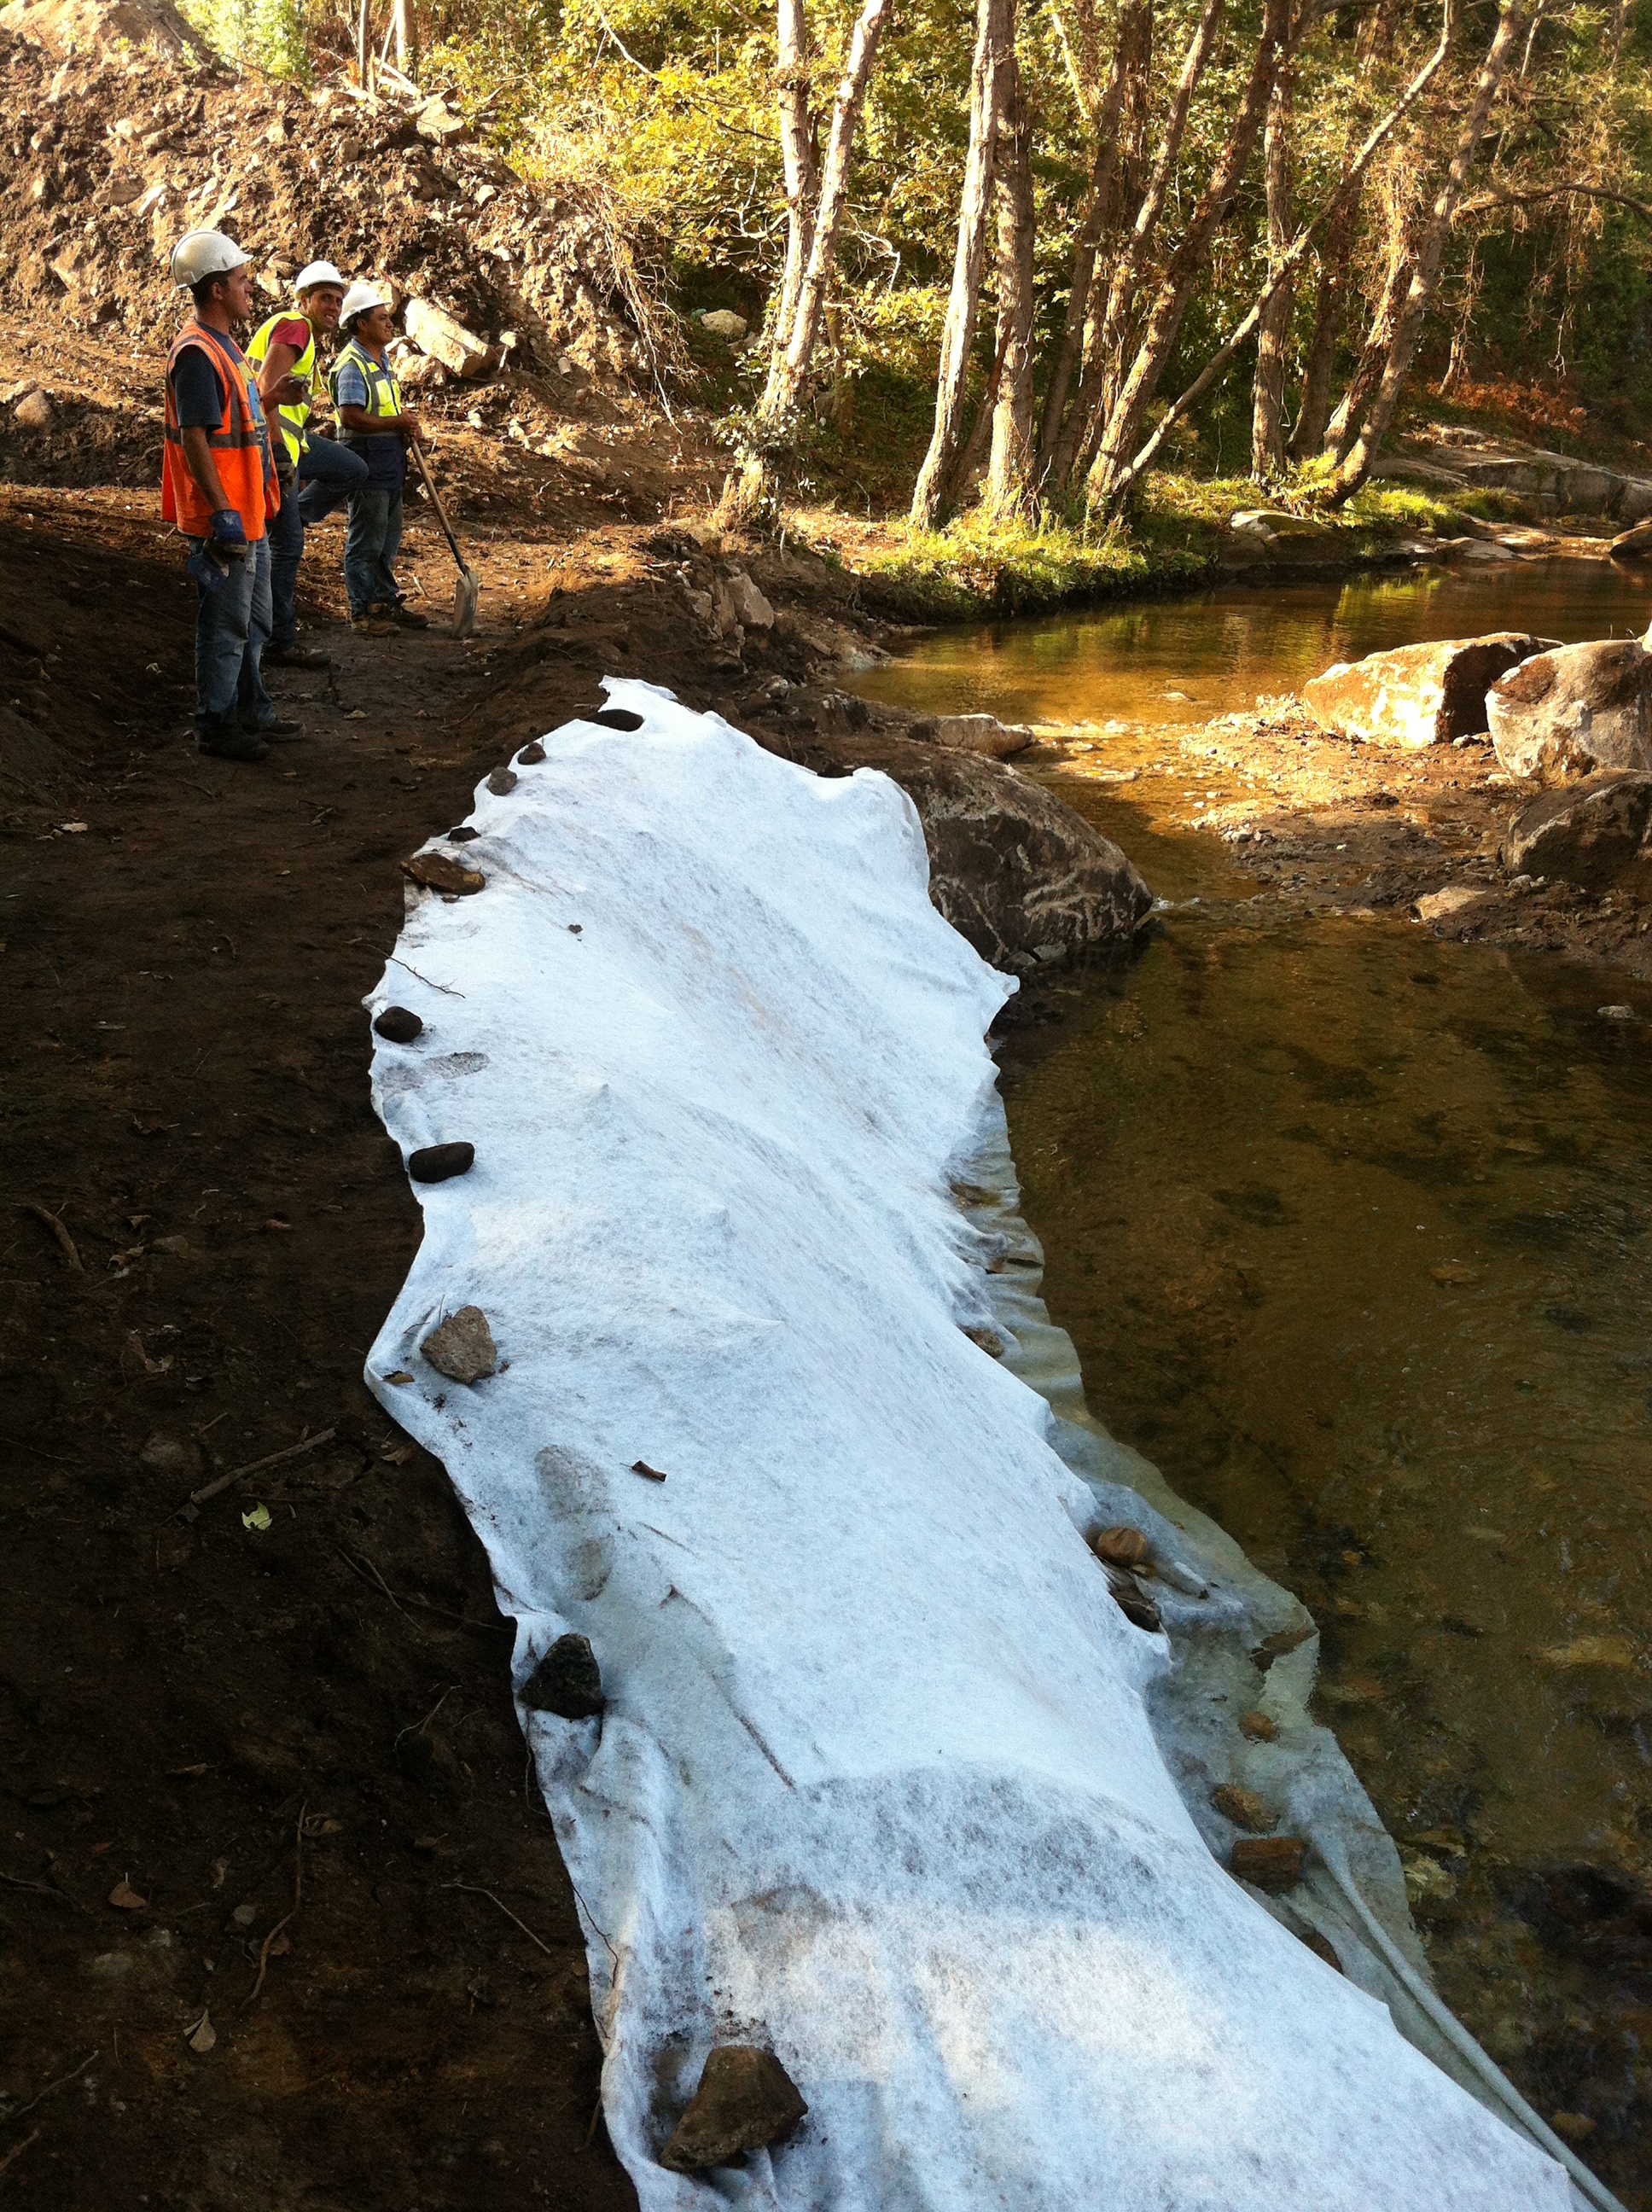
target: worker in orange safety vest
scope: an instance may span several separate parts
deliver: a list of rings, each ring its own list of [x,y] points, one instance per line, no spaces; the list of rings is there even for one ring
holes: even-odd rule
[[[195,731],[202,753],[241,763],[264,759],[270,741],[301,737],[301,726],[280,715],[263,684],[259,662],[272,623],[267,521],[280,504],[267,422],[252,369],[232,334],[250,319],[252,304],[249,257],[227,234],[209,229],[190,233],[174,248],[170,266],[173,283],[191,295],[195,311],[174,341],[167,365],[161,510],[191,544],[187,569],[197,586]]]

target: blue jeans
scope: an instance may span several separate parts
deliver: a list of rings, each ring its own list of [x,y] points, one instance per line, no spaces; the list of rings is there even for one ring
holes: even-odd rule
[[[200,738],[226,735],[240,727],[253,728],[276,719],[275,708],[263,684],[259,667],[271,624],[270,552],[267,537],[249,546],[244,558],[230,561],[225,580],[216,592],[199,586],[195,645],[196,731]],[[191,548],[197,550],[204,541],[194,538]]]
[[[401,486],[368,483],[350,496],[343,567],[350,616],[355,619],[374,605],[394,605],[401,598],[392,568],[403,532],[403,495]]]
[[[318,437],[309,437],[300,453],[297,485],[284,487],[282,507],[268,524],[273,617],[271,644],[277,648],[291,647],[296,641],[295,587],[304,548],[304,532],[343,502],[366,480],[367,465],[358,454],[341,444]]]

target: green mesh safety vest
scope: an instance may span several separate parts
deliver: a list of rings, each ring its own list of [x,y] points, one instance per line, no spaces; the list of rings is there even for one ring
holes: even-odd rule
[[[315,368],[315,331],[295,309],[286,309],[267,319],[246,347],[246,356],[261,368],[267,357],[274,331],[280,323],[304,319],[309,330],[308,343],[288,373],[313,380]],[[280,405],[276,411],[282,441],[291,462],[295,468],[304,443],[307,424],[312,410],[308,399],[298,404]]]

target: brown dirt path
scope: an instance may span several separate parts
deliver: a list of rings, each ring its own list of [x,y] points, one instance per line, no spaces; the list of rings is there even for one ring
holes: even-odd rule
[[[486,1565],[438,1467],[395,1431],[361,1384],[361,1358],[416,1246],[419,1218],[397,1157],[369,1109],[364,994],[374,981],[402,918],[399,857],[468,809],[470,790],[508,742],[481,706],[513,602],[495,589],[482,641],[323,639],[338,656],[329,678],[292,683],[311,732],[255,769],[198,760],[185,740],[192,598],[151,501],[9,490],[0,508],[0,754],[40,787],[7,817],[0,912],[10,1030],[0,1231],[0,1501],[9,1589],[0,1657],[0,2162],[20,2202],[122,2203],[618,2207],[633,2198],[593,2116],[599,2063],[572,1897],[525,1761]],[[176,1517],[186,1493],[215,1475],[331,1427],[332,1443]],[[547,719],[594,697],[595,652],[553,655],[542,684]],[[301,1856],[302,1901],[258,1974],[262,1947],[293,1905]],[[82,1264],[73,1267],[35,1206],[63,1224]],[[185,2039],[206,2010],[217,2040],[203,2052]],[[145,1904],[106,1902],[124,1881]]]

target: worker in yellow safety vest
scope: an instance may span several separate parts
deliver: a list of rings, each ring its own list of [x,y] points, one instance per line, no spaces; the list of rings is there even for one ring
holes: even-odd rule
[[[343,566],[351,623],[379,635],[397,627],[427,629],[428,619],[407,606],[394,574],[394,562],[402,535],[405,447],[420,442],[420,424],[404,408],[398,383],[386,351],[394,330],[388,300],[370,283],[352,284],[343,302],[340,327],[345,339],[328,380],[344,444],[366,463],[366,480],[351,495]]]
[[[357,455],[311,424],[319,339],[336,331],[347,286],[333,264],[318,260],[300,270],[294,286],[297,306],[267,319],[246,346],[247,356],[258,366],[259,393],[280,434],[276,459],[285,496],[270,529],[273,629],[264,665],[314,668],[329,665],[327,654],[299,643],[295,607],[296,582],[303,552],[305,531],[346,500],[365,477],[365,465]]]

